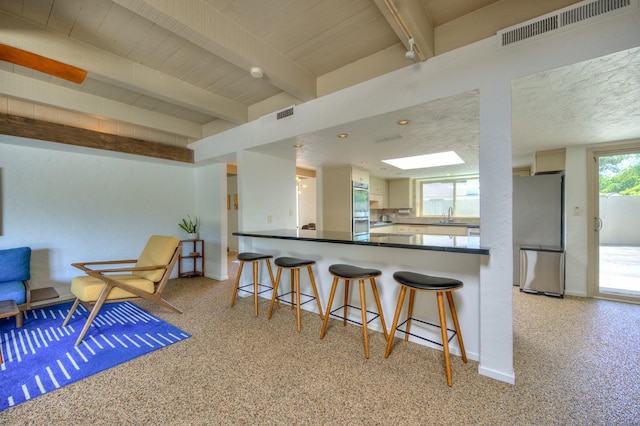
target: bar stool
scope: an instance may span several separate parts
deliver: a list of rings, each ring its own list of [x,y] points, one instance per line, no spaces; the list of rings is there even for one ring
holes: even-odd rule
[[[313,260],[309,260],[291,257],[280,257],[275,259],[274,263],[278,266],[268,317],[271,320],[274,304],[276,300],[288,303],[283,300],[286,295],[291,294],[291,310],[296,306],[297,327],[297,331],[301,332],[301,306],[315,299],[319,310],[320,317],[323,318],[323,314],[313,272],[311,266],[317,263]],[[289,269],[291,274],[291,291],[279,297],[277,292],[283,269]],[[314,295],[303,294],[300,290],[300,269],[306,266]],[[308,298],[305,302],[301,303],[301,295]]]
[[[379,317],[386,340],[388,335],[377,288],[375,278],[381,276],[381,271],[376,269],[367,269],[345,264],[334,264],[329,267],[329,271],[334,277],[327,307],[320,335],[321,340],[324,337],[330,315],[343,319],[343,325],[346,326],[347,321],[362,325],[363,329],[363,333],[365,357],[369,359],[368,323]],[[358,279],[360,291],[360,308],[354,306],[348,305],[350,281]],[[369,279],[370,281],[378,312],[366,311],[365,287],[365,279]],[[331,309],[337,286],[340,279],[345,280],[344,304],[332,312]],[[362,316],[362,323],[347,319],[348,307],[361,310]],[[345,309],[342,317],[333,313],[341,309]],[[367,312],[375,315],[367,322]]]
[[[274,280],[270,260],[274,256],[265,254],[249,252],[242,252],[237,255],[237,258],[240,262],[236,279],[235,286],[230,307],[231,305],[233,308],[238,291],[242,291],[254,295],[255,316],[258,316],[258,295],[267,291],[273,289]],[[260,284],[258,282],[258,263],[260,260],[264,260],[267,266],[267,267],[271,281],[271,286]],[[247,262],[252,263],[253,269],[253,283],[243,286],[239,286],[244,264]],[[253,291],[244,289],[248,287],[253,287]],[[259,292],[259,287],[266,288]]]
[[[412,320],[437,327],[439,326],[412,317],[416,290],[436,293],[442,339],[442,343],[437,342],[412,334],[412,336],[443,346],[445,366],[448,386],[452,386],[452,377],[448,343],[456,334],[460,348],[462,360],[466,363],[467,359],[454,302],[452,292],[463,287],[463,283],[458,280],[447,278],[437,277],[406,271],[399,271],[394,273],[393,277],[401,286],[396,309],[385,353],[385,358],[389,357],[396,329],[406,334],[404,340],[408,340]],[[401,325],[397,325],[407,289],[411,290],[410,294],[407,318]],[[454,323],[455,330],[447,330],[443,295],[446,294],[452,319]],[[406,322],[406,331],[400,329]],[[454,333],[448,338],[449,331]]]

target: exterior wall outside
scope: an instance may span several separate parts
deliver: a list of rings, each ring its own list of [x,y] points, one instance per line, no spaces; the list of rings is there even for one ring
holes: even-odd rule
[[[640,245],[640,228],[637,223],[637,218],[634,212],[640,211],[640,196],[600,195],[600,213],[599,215],[603,222],[603,227],[599,232],[600,244],[625,245]]]

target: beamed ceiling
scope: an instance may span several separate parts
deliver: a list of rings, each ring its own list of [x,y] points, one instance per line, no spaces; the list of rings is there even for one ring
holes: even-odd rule
[[[577,2],[572,0],[547,0],[543,2],[522,0],[288,0],[4,0],[0,2],[0,43],[86,70],[86,79],[79,84],[0,59],[0,106],[2,133],[18,136],[33,123],[18,118],[57,123],[56,132],[80,129],[93,132],[76,135],[76,144],[91,134],[109,133],[117,139],[97,139],[91,147],[104,143],[104,149],[126,152],[132,138],[138,140],[134,153],[145,155],[144,143],[149,144],[149,156],[175,156],[175,149],[187,150],[187,144],[287,107],[296,105],[494,35],[499,30]],[[416,41],[416,57],[412,60],[405,57],[409,35]],[[250,73],[252,66],[263,69],[263,78],[253,78]],[[175,157],[179,161],[190,161],[184,151]]]

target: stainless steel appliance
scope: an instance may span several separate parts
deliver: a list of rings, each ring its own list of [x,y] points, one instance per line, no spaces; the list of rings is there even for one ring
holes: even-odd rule
[[[524,292],[536,293],[540,293],[551,296],[564,296],[564,270],[564,251],[560,248],[555,248],[533,247],[521,246],[520,251],[520,290]]]
[[[352,189],[352,231],[353,235],[361,235],[368,234],[370,225],[369,188],[368,184],[357,182],[353,182]]]
[[[513,181],[513,217],[514,285],[520,285],[520,291],[559,296],[564,296],[565,271],[564,262],[564,173],[530,176],[514,176]]]

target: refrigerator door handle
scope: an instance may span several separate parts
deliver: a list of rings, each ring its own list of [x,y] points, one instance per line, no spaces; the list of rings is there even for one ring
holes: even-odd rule
[[[602,229],[603,223],[601,218],[597,217],[595,218],[594,219],[594,229],[595,231],[599,231]]]

